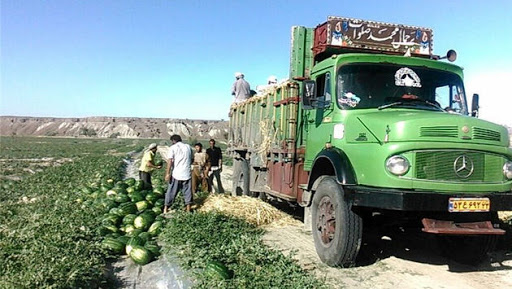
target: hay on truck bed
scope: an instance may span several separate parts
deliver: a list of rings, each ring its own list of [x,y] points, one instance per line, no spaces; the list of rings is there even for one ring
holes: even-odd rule
[[[226,215],[245,219],[248,222],[257,226],[278,226],[295,225],[301,222],[294,219],[289,215],[281,211],[269,204],[259,199],[251,197],[243,196],[234,197],[229,195],[209,195],[198,210],[200,212],[217,211]]]

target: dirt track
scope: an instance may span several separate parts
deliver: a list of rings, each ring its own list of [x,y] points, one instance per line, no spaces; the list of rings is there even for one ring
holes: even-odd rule
[[[512,244],[507,246],[507,250],[494,252],[487,261],[477,267],[468,266],[457,263],[441,256],[435,237],[415,229],[405,229],[397,226],[393,227],[378,227],[365,229],[361,251],[356,267],[350,268],[331,268],[322,263],[317,256],[311,233],[305,232],[303,222],[298,222],[284,227],[268,227],[263,239],[266,244],[294,257],[304,269],[314,274],[332,288],[356,288],[360,289],[381,288],[394,288],[398,289],[409,288],[443,288],[447,289],[472,288],[480,289],[501,288],[512,288]],[[230,189],[232,171],[230,167],[226,167],[223,172],[223,183]],[[294,214],[296,218],[301,216],[302,212],[298,208]],[[287,207],[286,211],[294,212]]]
[[[269,228],[264,236],[264,240],[268,245],[276,248],[286,254],[291,253],[304,269],[313,273],[332,288],[425,288],[512,288],[512,251],[499,251],[491,255],[490,259],[477,267],[462,265],[441,256],[434,236],[413,230],[409,231],[398,228],[393,231],[387,231],[385,235],[377,229],[365,231],[363,244],[357,266],[353,268],[332,268],[323,264],[317,256],[311,234],[304,231],[302,222],[282,228]]]

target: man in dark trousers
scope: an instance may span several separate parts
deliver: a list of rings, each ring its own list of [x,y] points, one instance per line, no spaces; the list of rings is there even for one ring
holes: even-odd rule
[[[163,166],[155,164],[155,154],[157,151],[157,143],[152,143],[144,153],[141,162],[139,169],[139,177],[144,183],[143,189],[148,190],[152,189],[151,174],[154,169],[159,169]]]
[[[215,139],[210,139],[209,143],[211,147],[207,149],[206,152],[210,161],[210,168],[208,182],[209,187],[208,190],[210,193],[214,189],[213,182],[214,176],[217,182],[218,188],[217,192],[223,195],[224,191],[222,184],[220,174],[222,170],[222,152],[220,148],[215,146]]]
[[[172,144],[169,151],[169,155],[168,164],[166,169],[165,180],[169,182],[168,188],[165,196],[164,213],[168,213],[171,206],[174,201],[178,191],[182,191],[185,201],[186,211],[190,212],[193,199],[191,188],[191,173],[190,169],[192,162],[192,152],[190,146],[183,143],[181,137],[175,134],[170,137]]]

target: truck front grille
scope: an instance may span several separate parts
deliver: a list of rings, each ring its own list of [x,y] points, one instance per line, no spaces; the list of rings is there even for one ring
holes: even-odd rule
[[[415,152],[415,168],[414,175],[416,179],[436,181],[471,183],[500,183],[505,181],[502,170],[505,160],[502,156],[483,152],[472,151],[437,150],[435,151],[419,151]]]

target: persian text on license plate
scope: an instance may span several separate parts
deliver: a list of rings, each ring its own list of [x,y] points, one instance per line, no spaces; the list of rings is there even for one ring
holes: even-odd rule
[[[448,208],[449,212],[488,212],[490,209],[490,200],[487,198],[450,198],[449,201]]]

